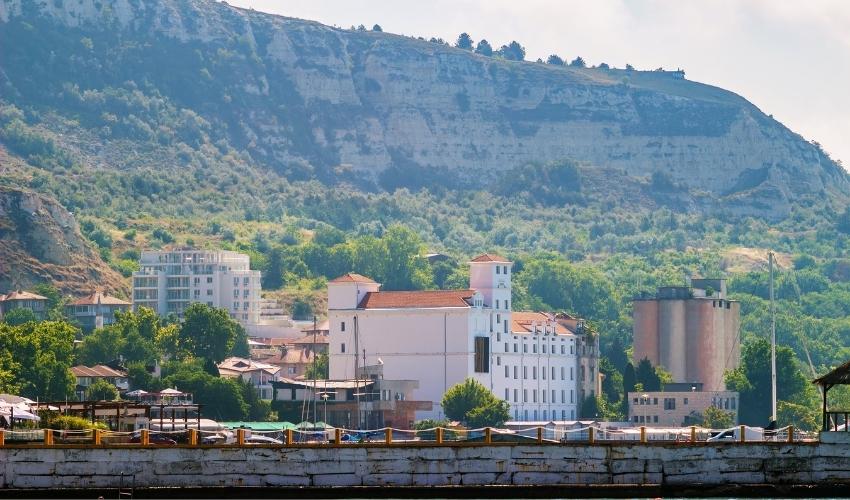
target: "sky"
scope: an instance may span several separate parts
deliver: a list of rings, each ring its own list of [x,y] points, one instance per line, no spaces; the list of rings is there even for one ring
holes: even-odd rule
[[[639,69],[684,68],[687,79],[713,85],[738,93],[806,139],[818,141],[829,154],[850,169],[850,0],[709,0],[697,1],[667,0],[595,0],[591,1],[553,0],[227,0],[232,5],[344,27],[379,24],[386,32],[454,41],[459,33],[468,32],[475,42],[484,37],[495,47],[517,39],[527,50],[526,60],[544,59],[554,53],[569,61],[579,55],[590,65],[604,62],[619,68],[628,63]]]

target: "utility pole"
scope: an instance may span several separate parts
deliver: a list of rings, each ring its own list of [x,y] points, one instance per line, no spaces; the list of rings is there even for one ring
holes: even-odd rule
[[[355,427],[359,430],[361,426],[360,423],[360,401],[359,378],[358,374],[359,368],[359,344],[358,319],[355,315],[353,319],[354,323],[354,374],[355,384],[356,404],[357,408],[355,422]]]
[[[769,279],[770,283],[769,287],[771,318],[771,378],[772,400],[771,398],[772,408],[771,421],[776,421],[777,417],[777,385],[776,362],[776,330],[774,284],[774,256],[773,252],[769,252]]]

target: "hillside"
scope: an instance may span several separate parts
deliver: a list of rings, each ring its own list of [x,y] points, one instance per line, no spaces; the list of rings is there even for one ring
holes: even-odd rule
[[[0,269],[0,290],[27,289],[40,282],[52,282],[64,293],[79,295],[90,293],[94,284],[107,292],[127,296],[127,285],[121,276],[107,266],[80,233],[77,223],[72,215],[54,201],[32,192],[0,187]]]
[[[526,163],[570,160],[620,176],[605,194],[616,203],[628,203],[635,185],[676,191],[659,203],[683,211],[783,219],[798,205],[844,206],[850,187],[846,173],[820,150],[733,93],[680,78],[680,73],[567,67],[505,60],[393,34],[342,30],[311,22],[237,9],[222,3],[201,0],[133,2],[122,0],[68,2],[4,0],[0,4],[0,43],[4,48],[0,77],[4,102],[26,111],[27,123],[43,129],[86,168],[120,171],[167,170],[198,166],[211,171],[210,158],[229,161],[236,186],[248,175],[278,174],[290,181],[317,179],[330,186],[344,181],[368,190],[408,187],[486,189]],[[584,183],[592,193],[595,185],[592,172]],[[208,179],[193,171],[201,186]]]

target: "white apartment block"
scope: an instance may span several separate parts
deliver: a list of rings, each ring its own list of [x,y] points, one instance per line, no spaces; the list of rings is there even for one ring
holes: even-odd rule
[[[382,365],[384,376],[388,379],[416,380],[420,383],[412,398],[433,402],[434,411],[417,413],[416,418],[443,418],[440,401],[447,389],[472,376],[510,404],[512,416],[516,419],[566,420],[577,418],[579,401],[579,335],[557,316],[541,313],[511,312],[511,262],[501,257],[485,254],[470,261],[470,290],[402,291],[380,291],[380,284],[364,276],[349,274],[331,281],[328,286],[330,379],[354,379],[356,372],[362,376],[364,366]]]
[[[181,250],[142,252],[139,271],[133,274],[133,308],[148,307],[155,310],[161,317],[174,313],[180,318],[190,303],[201,302],[214,307],[227,309],[233,318],[246,326],[255,325],[259,322],[260,308],[261,272],[250,269],[248,255],[230,251]]]

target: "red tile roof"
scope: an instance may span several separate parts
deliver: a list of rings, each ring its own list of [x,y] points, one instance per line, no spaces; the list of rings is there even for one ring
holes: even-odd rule
[[[72,374],[77,377],[99,377],[103,378],[122,377],[127,377],[126,373],[112,368],[105,365],[96,365],[91,367],[82,365],[71,367]]]
[[[316,334],[315,337],[312,333],[298,339],[293,340],[290,342],[292,345],[307,344],[329,344],[329,336],[324,334]]]
[[[30,292],[17,290],[19,291],[14,291],[5,296],[3,300],[5,301],[20,300],[47,300],[47,298],[43,296],[35,294]]]
[[[94,292],[84,297],[78,299],[70,303],[69,305],[95,305],[99,304],[106,305],[121,305],[130,306],[131,303],[102,293],[98,291],[99,292]]]
[[[366,283],[376,283],[375,281],[367,277],[354,273],[348,273],[344,275],[334,279],[329,282],[332,283],[343,283],[347,282]]]
[[[532,324],[535,323],[539,326],[555,322],[555,333],[561,335],[566,335],[574,332],[561,323],[556,321],[555,316],[548,313],[529,311],[516,311],[511,313],[511,333],[516,334],[531,334],[535,333]]]
[[[358,307],[362,309],[422,308],[457,307],[469,307],[469,301],[474,294],[474,290],[432,290],[428,291],[387,291],[367,293],[361,301]]]
[[[485,253],[476,257],[471,260],[471,262],[477,262],[475,263],[484,262],[491,262],[506,263],[510,263],[511,261],[505,258],[495,254],[489,254]]]

